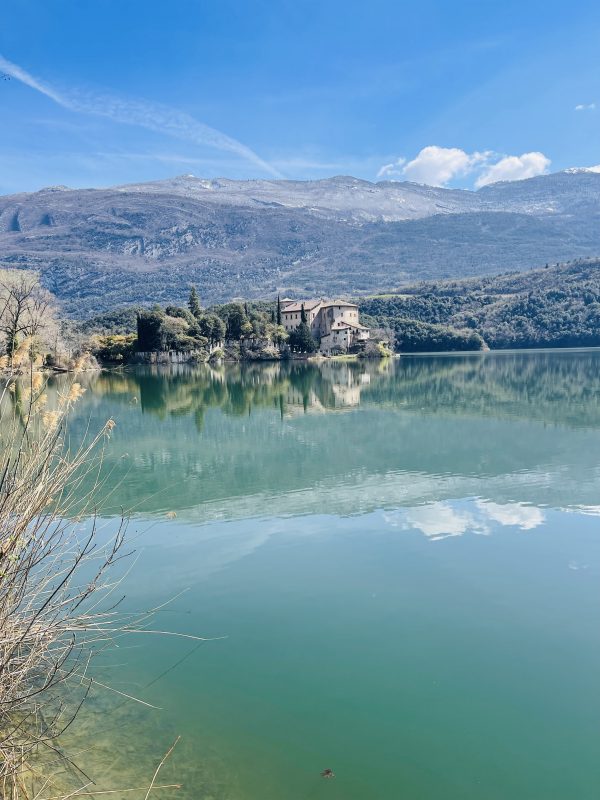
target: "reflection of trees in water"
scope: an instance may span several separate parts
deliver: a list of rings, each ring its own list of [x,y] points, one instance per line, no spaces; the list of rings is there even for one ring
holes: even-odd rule
[[[220,368],[184,366],[139,368],[135,370],[85,374],[80,381],[90,388],[92,397],[110,396],[114,400],[138,405],[140,411],[159,417],[194,416],[198,430],[202,429],[206,411],[214,407],[231,416],[247,416],[257,409],[272,409],[282,416],[316,410],[322,411],[359,405],[375,405],[427,413],[521,418],[575,426],[600,426],[600,355],[599,351],[515,353],[407,357],[388,362],[287,362],[263,364],[230,365]]]
[[[279,508],[285,511],[293,501],[311,508],[352,510],[451,497],[478,495],[485,480],[485,496],[499,501],[592,505],[597,503],[596,431],[600,431],[600,412],[596,407],[600,386],[600,351],[571,353],[530,353],[435,357],[408,357],[395,361],[363,363],[333,362],[227,366],[222,368],[156,368],[88,374],[80,380],[89,387],[70,431],[74,441],[110,415],[118,423],[106,455],[106,504],[112,508],[178,511],[212,503],[217,514],[225,513],[221,502],[240,503],[237,513],[253,514],[264,505],[256,497],[282,497]],[[357,392],[361,413],[329,413],[346,391]]]
[[[233,365],[218,369],[203,365],[194,368],[177,365],[173,367],[141,368],[131,372],[108,372],[88,378],[88,384],[94,393],[132,403],[139,402],[140,410],[163,419],[169,416],[192,415],[201,431],[206,410],[217,407],[226,415],[241,416],[251,414],[253,409],[273,408],[283,416],[295,407],[308,411],[311,406],[334,409],[339,405],[336,387],[359,386],[361,375],[367,373],[367,366],[363,364],[346,363],[319,365],[303,362],[285,362],[265,365]]]
[[[403,358],[398,362],[394,371],[386,380],[373,381],[363,394],[363,403],[374,402],[432,413],[475,414],[500,417],[515,417],[576,426],[600,426],[600,350],[571,352],[562,351],[471,355],[467,356]]]

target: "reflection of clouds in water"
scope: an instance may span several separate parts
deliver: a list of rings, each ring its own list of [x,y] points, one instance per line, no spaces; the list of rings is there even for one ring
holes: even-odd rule
[[[346,516],[309,514],[301,517],[287,516],[247,519],[243,522],[226,520],[193,525],[169,519],[140,532],[141,536],[136,542],[144,551],[142,557],[146,577],[150,582],[165,587],[174,583],[191,585],[252,554],[265,545],[273,537],[310,537],[343,533],[351,524]],[[542,509],[523,503],[498,503],[482,500],[431,501],[430,502],[389,511],[374,512],[372,517],[378,529],[381,525],[374,520],[383,520],[385,526],[407,531],[419,531],[429,539],[434,540],[471,534],[488,535],[498,526],[531,530],[543,524],[545,517]],[[181,557],[171,555],[174,550],[186,554]]]
[[[514,526],[518,527],[522,530],[530,530],[536,528],[544,522],[544,513],[540,508],[533,506],[520,503],[500,504],[489,501],[476,501],[476,507],[490,519],[505,526]]]
[[[462,535],[466,533],[485,535],[490,533],[490,523],[511,527],[517,527],[522,530],[531,530],[541,525],[545,519],[543,511],[537,507],[521,503],[500,504],[477,499],[468,510],[450,502],[436,502],[397,511],[384,513],[383,518],[388,525],[405,530],[418,530],[432,540]]]
[[[576,561],[570,561],[568,567],[569,565],[569,569],[574,571],[585,570],[589,569],[589,564],[583,563]]]
[[[475,518],[469,513],[457,511],[447,504],[438,502],[407,510],[405,517],[405,528],[415,528],[419,530],[426,536],[435,539],[462,535],[469,530],[479,533],[484,533],[485,531],[477,530]]]
[[[278,492],[249,492],[227,498],[221,497],[186,507],[178,507],[177,512],[179,521],[200,524],[215,521],[258,518],[267,512],[270,517],[292,517],[323,513],[342,516],[371,513],[379,509],[414,508],[436,503],[446,504],[458,502],[452,498],[473,498],[485,494],[510,504],[529,506],[529,503],[512,502],[513,497],[531,496],[531,506],[536,507],[553,498],[536,495],[536,489],[546,480],[541,473],[516,473],[483,480],[475,476],[435,475],[400,470],[371,475],[355,470],[342,476],[324,476],[308,488]],[[575,491],[562,480],[562,491]],[[187,500],[193,500],[194,495],[191,490]]]
[[[253,520],[244,525],[217,522],[197,526],[177,524],[174,520],[169,520],[148,528],[135,542],[140,551],[140,563],[145,575],[144,587],[134,582],[129,590],[129,596],[136,595],[138,588],[144,594],[148,586],[160,587],[161,591],[168,593],[176,585],[190,586],[225,568],[230,564],[249,556],[264,545],[273,534],[282,533],[283,525],[280,519],[270,520]]]
[[[574,511],[577,513],[589,515],[594,516],[600,516],[600,506],[590,505],[586,505],[582,506],[577,507],[564,509],[564,510],[569,511]]]

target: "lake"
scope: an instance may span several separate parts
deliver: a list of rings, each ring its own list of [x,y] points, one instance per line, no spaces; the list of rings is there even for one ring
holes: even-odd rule
[[[154,629],[207,637],[204,643],[172,636],[131,635],[98,658],[98,679],[159,708],[149,708],[109,692],[95,693],[65,741],[87,773],[106,789],[147,785],[159,761],[177,735],[183,737],[156,782],[183,782],[180,792],[158,791],[155,796],[200,800],[531,800],[597,800],[600,790],[600,350],[409,357],[373,363],[326,362],[116,371],[87,375],[70,434],[75,440],[111,417],[117,422],[105,456],[100,525],[109,532],[125,508],[136,561],[122,583],[126,609],[149,609],[168,602],[151,623]],[[330,781],[319,776],[328,767],[336,774]]]

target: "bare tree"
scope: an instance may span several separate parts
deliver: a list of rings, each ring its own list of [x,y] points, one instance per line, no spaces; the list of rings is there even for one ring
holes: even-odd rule
[[[21,341],[28,339],[31,344],[31,357],[34,358],[41,346],[48,346],[56,329],[56,314],[53,296],[41,286],[37,273],[13,270],[0,271],[0,334],[4,339],[4,350],[12,366],[15,353]]]

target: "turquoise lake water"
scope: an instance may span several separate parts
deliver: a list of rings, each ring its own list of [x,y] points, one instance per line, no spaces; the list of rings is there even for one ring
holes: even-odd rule
[[[117,424],[106,454],[101,525],[110,531],[122,508],[133,514],[128,528],[137,559],[124,583],[125,608],[146,609],[173,599],[153,620],[152,628],[212,638],[203,643],[167,636],[132,636],[101,656],[96,668],[102,680],[161,709],[95,697],[71,732],[71,749],[86,751],[78,760],[102,785],[142,786],[176,735],[183,737],[160,775],[163,782],[182,781],[183,789],[155,796],[200,800],[562,800],[600,797],[600,350],[409,357],[371,364],[330,363],[112,372],[88,376],[71,432],[74,439],[112,416]],[[328,767],[336,774],[330,781],[319,776]]]

